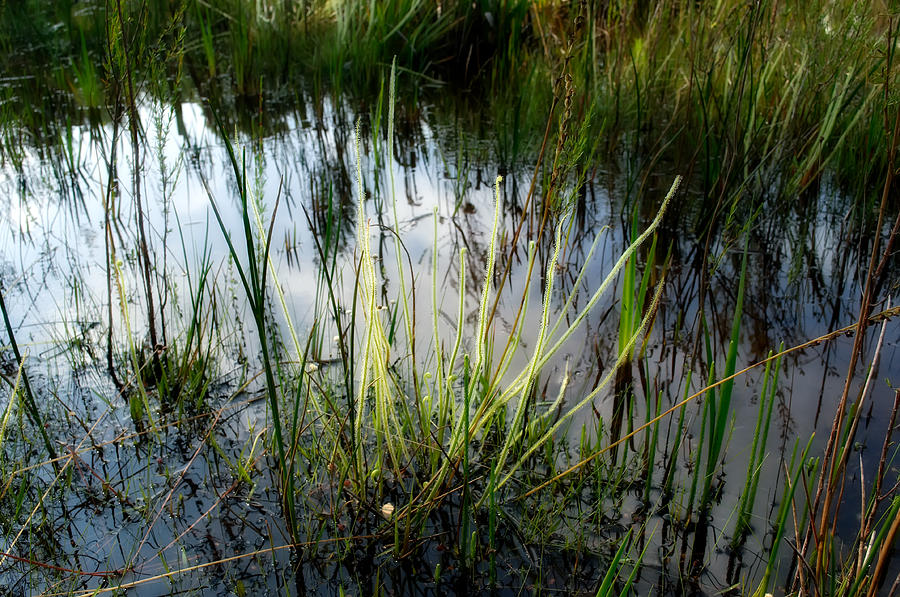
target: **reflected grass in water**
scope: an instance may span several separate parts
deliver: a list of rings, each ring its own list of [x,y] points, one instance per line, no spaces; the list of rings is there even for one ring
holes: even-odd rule
[[[415,329],[412,269],[404,277],[403,236],[395,210],[388,239],[393,248],[400,289],[393,306],[383,288],[383,263],[390,250],[379,250],[383,260],[375,262],[370,235],[361,231],[368,218],[361,199],[371,193],[386,214],[386,197],[396,206],[397,194],[367,180],[347,167],[343,175],[346,195],[336,196],[333,190],[321,193],[328,200],[312,208],[310,217],[325,234],[317,253],[321,264],[332,264],[318,276],[319,292],[331,309],[318,310],[307,343],[292,323],[289,338],[279,336],[274,322],[277,311],[267,299],[273,288],[282,289],[275,279],[265,282],[265,272],[275,271],[271,264],[272,228],[263,225],[262,215],[254,210],[258,199],[249,196],[248,176],[232,154],[233,174],[241,190],[243,234],[255,239],[240,255],[232,250],[234,272],[250,281],[256,278],[241,269],[256,267],[259,280],[243,290],[259,301],[251,311],[263,347],[271,351],[262,358],[265,374],[264,391],[271,425],[291,425],[267,456],[275,465],[276,475],[253,465],[259,461],[260,421],[247,443],[228,453],[212,435],[199,441],[197,450],[221,461],[244,484],[255,479],[258,487],[273,484],[279,491],[270,514],[282,509],[284,530],[295,550],[295,571],[298,566],[314,567],[330,559],[368,561],[373,570],[395,573],[384,554],[391,553],[428,570],[428,581],[436,587],[497,578],[497,567],[504,582],[529,576],[515,569],[524,562],[539,562],[532,552],[540,547],[564,555],[585,551],[596,557],[599,567],[610,566],[610,573],[588,574],[592,582],[601,579],[600,589],[609,590],[620,565],[623,581],[640,568],[624,562],[622,554],[631,553],[636,562],[644,562],[643,550],[654,538],[652,531],[640,523],[629,525],[629,537],[644,541],[644,548],[606,549],[603,538],[617,534],[616,522],[605,511],[635,514],[654,521],[658,512],[674,513],[669,531],[681,541],[684,564],[668,560],[674,576],[709,587],[695,563],[705,563],[715,546],[706,546],[705,536],[713,531],[709,518],[690,514],[707,506],[718,507],[715,517],[727,512],[727,504],[707,504],[721,499],[722,483],[715,478],[725,465],[726,436],[732,432],[734,409],[723,385],[698,392],[708,397],[702,408],[699,444],[688,436],[696,426],[679,411],[674,448],[658,444],[659,424],[675,411],[663,408],[662,393],[652,386],[662,381],[644,350],[653,340],[650,323],[657,326],[653,311],[635,306],[646,302],[652,276],[642,275],[634,307],[629,308],[638,279],[638,254],[627,261],[618,342],[595,351],[608,357],[604,371],[610,371],[608,359],[632,359],[629,343],[642,342],[642,353],[635,359],[643,401],[635,394],[621,410],[622,422],[629,429],[617,443],[622,453],[607,462],[604,456],[612,434],[605,424],[606,414],[599,411],[595,422],[582,424],[579,462],[568,476],[556,479],[532,498],[510,501],[536,488],[572,459],[566,435],[578,435],[580,419],[564,420],[569,385],[548,383],[554,372],[538,375],[541,368],[548,365],[547,353],[557,346],[545,340],[555,284],[563,285],[563,275],[555,282],[554,272],[567,266],[560,257],[564,243],[578,227],[572,216],[565,228],[557,227],[563,221],[558,205],[577,208],[578,195],[564,191],[571,178],[579,179],[599,152],[577,148],[597,131],[638,131],[626,144],[649,145],[649,150],[629,164],[625,194],[628,199],[656,196],[648,190],[650,168],[666,161],[666,142],[679,147],[685,138],[698,140],[687,145],[701,149],[680,164],[703,174],[692,189],[702,197],[696,208],[699,245],[707,242],[701,258],[704,282],[711,289],[716,272],[734,273],[727,262],[740,239],[751,245],[751,230],[740,234],[744,221],[761,212],[761,200],[745,204],[743,199],[763,187],[762,199],[792,194],[798,189],[815,184],[824,168],[836,166],[842,147],[858,145],[855,135],[867,125],[870,132],[877,122],[877,95],[866,94],[859,85],[860,72],[879,67],[879,61],[857,63],[844,81],[836,79],[824,109],[809,95],[809,79],[797,76],[785,89],[767,85],[790,71],[792,48],[784,49],[760,71],[753,65],[769,48],[758,40],[778,43],[778,28],[791,21],[772,4],[744,13],[725,2],[719,7],[732,12],[715,15],[724,24],[722,32],[697,29],[697,23],[711,16],[702,8],[692,6],[643,15],[627,12],[585,18],[572,30],[568,29],[566,10],[551,4],[544,13],[534,8],[511,19],[513,29],[533,28],[565,33],[558,36],[570,54],[589,47],[598,38],[585,34],[583,46],[575,33],[602,29],[612,24],[611,47],[603,55],[613,63],[609,77],[617,82],[616,97],[625,99],[612,110],[587,106],[586,96],[610,103],[612,94],[578,94],[571,90],[593,90],[584,72],[587,62],[571,57],[567,68],[571,78],[561,77],[558,86],[547,86],[548,72],[558,73],[551,44],[553,36],[536,37],[548,62],[533,66],[525,80],[543,90],[534,97],[552,97],[556,100],[544,138],[549,140],[547,165],[539,160],[520,220],[525,239],[536,240],[529,252],[515,242],[499,251],[497,224],[484,247],[462,254],[459,263],[460,306],[449,353],[444,353],[437,310],[433,310],[435,330],[431,356],[420,362],[412,339],[423,335]],[[173,51],[174,56],[204,64],[207,76],[190,75],[198,88],[211,90],[207,121],[211,123],[213,113],[223,114],[222,105],[255,95],[253,116],[243,120],[254,138],[261,138],[264,128],[260,122],[269,116],[268,106],[285,109],[267,101],[269,91],[254,64],[264,62],[257,37],[263,29],[249,7],[243,5],[214,14],[204,12],[202,55],[191,57],[191,48]],[[131,357],[131,371],[120,361],[114,365],[132,385],[149,381],[140,401],[144,412],[132,414],[132,425],[138,426],[144,417],[163,410],[164,395],[181,382],[170,383],[169,365],[177,362],[175,378],[185,378],[202,392],[209,376],[202,373],[209,366],[192,345],[191,331],[182,334],[174,323],[161,329],[173,335],[159,364],[143,356],[143,317],[162,318],[165,310],[132,306],[138,312],[136,328],[124,332]],[[514,341],[510,351],[495,352],[497,339],[495,309],[502,296],[498,290],[489,317],[484,314],[492,275],[482,285],[465,283],[465,259],[484,252],[508,269],[518,253],[527,256],[521,315],[510,328],[514,339],[526,338],[525,327],[538,320],[537,336],[527,336],[531,357]],[[813,582],[825,585],[834,578],[847,582],[853,592],[864,592],[876,584],[861,570],[880,571],[891,536],[893,510],[874,498],[858,541],[860,547],[874,537],[873,547],[842,572],[840,563],[831,577],[814,574]],[[708,348],[695,373],[715,381],[715,365],[722,338],[732,337],[725,354],[726,372],[736,370],[735,337],[747,330],[741,324],[741,309],[732,309],[726,301],[725,314],[701,306],[698,320],[708,322],[702,329],[685,322],[686,328],[705,338]],[[787,507],[799,507],[802,528],[802,502],[795,500],[799,483],[807,493],[813,493],[807,455],[800,443],[787,460],[778,513],[774,518],[777,537],[783,537],[794,512]],[[685,59],[688,69],[674,69],[675,77],[698,81],[695,88],[658,91],[665,88],[667,69],[680,58],[661,60],[657,57],[675,56],[661,33],[674,22],[676,33],[701,30],[707,37],[688,42],[696,58]],[[498,129],[496,144],[508,153],[510,162],[525,160],[530,151],[522,150],[521,130],[542,129],[544,122],[533,128],[521,114],[522,106],[508,111],[501,98],[490,109],[504,115],[494,121],[516,123]],[[341,270],[339,262],[340,231],[331,236],[335,226],[353,229],[353,223],[341,222],[337,212],[352,214],[344,199],[351,194],[355,182],[358,202],[356,245],[368,247],[369,259],[357,254],[352,267]],[[122,251],[129,269],[120,275],[130,283],[149,275],[162,277],[163,297],[175,290],[168,273],[146,264],[134,266],[135,247],[120,239],[112,244]],[[745,532],[743,518],[763,505],[754,503],[750,469],[762,466],[762,455],[755,448],[740,468],[748,477],[741,490],[735,539]],[[672,122],[687,122],[683,130],[662,127],[672,141],[654,142],[643,130],[654,123],[650,114],[674,114]],[[670,463],[665,478],[667,498],[656,499],[657,489],[652,470],[657,450]],[[479,316],[471,321],[476,331],[472,339],[462,336],[466,291],[476,298]],[[778,549],[769,549],[763,573],[754,576],[763,592],[768,582],[777,582],[772,573],[781,561]],[[852,51],[863,37],[853,37],[854,29],[838,30],[845,44],[835,46],[834,64],[846,66],[836,54],[856,56]],[[341,65],[330,73],[347,90],[354,69],[381,69],[376,60],[366,65],[361,58],[350,65],[350,74]],[[190,308],[188,320],[195,322],[201,317],[206,266],[202,266]],[[857,208],[864,212],[866,179],[880,168],[877,158],[866,163],[853,187],[860,189]],[[325,330],[337,331],[340,359],[327,365],[324,358],[309,358],[323,351],[329,334]],[[567,290],[564,312],[577,301],[576,290],[594,271],[584,264]],[[124,474],[118,481],[108,475],[104,481],[108,486],[141,483],[145,494],[156,481]],[[810,131],[821,132],[794,163],[784,159],[795,140],[812,140]],[[146,39],[154,39],[154,20],[150,11],[134,21],[120,17],[122,31],[137,24],[149,26]],[[677,463],[677,453],[682,441],[695,448],[688,474]],[[439,35],[448,35],[450,21],[439,23],[437,33],[423,30],[423,38],[440,51]],[[535,51],[528,43],[509,48],[510,64],[525,63],[522,52]],[[118,324],[131,321],[124,307],[141,296],[123,292],[119,299],[121,307]],[[451,563],[423,554],[434,542],[452,554]],[[744,23],[746,35],[733,45],[716,44]],[[154,526],[164,508],[176,507],[167,496],[155,515],[136,507]],[[813,49],[820,33],[812,16],[804,22]],[[472,19],[488,20],[484,6],[469,9],[461,3],[453,9],[471,11]],[[528,311],[529,282],[537,287],[529,291],[543,294],[538,308]],[[34,126],[47,138],[65,138],[46,134],[60,124],[49,121]],[[381,138],[380,107],[370,124],[375,139]],[[347,126],[334,145],[347,148],[353,143]],[[350,301],[336,291],[342,276],[352,290]],[[387,155],[380,162],[392,165],[394,137],[388,133]],[[228,138],[241,116],[216,128]],[[718,290],[733,293],[736,278],[723,281]],[[685,379],[684,395],[688,394],[693,367],[685,367]],[[764,445],[763,428],[757,423],[752,438]],[[150,552],[140,557],[168,566],[161,556]],[[641,498],[636,506],[629,503],[631,489],[637,487]],[[865,145],[880,157],[877,135]],[[706,63],[718,65],[703,77],[697,66]],[[133,134],[138,112],[130,111],[129,132]],[[10,139],[29,129],[8,126]],[[287,549],[269,534],[271,550]],[[437,276],[431,277],[431,296],[438,296]],[[568,160],[570,170],[560,176],[557,165]],[[21,500],[31,499],[28,486],[22,484]],[[490,68],[502,73],[501,60],[492,60]],[[499,184],[492,208],[501,208]],[[70,168],[75,159],[60,161],[62,171]],[[860,30],[864,29],[871,15],[862,13]],[[198,522],[211,519],[208,511],[198,513]],[[169,15],[162,11],[160,22],[170,27]],[[371,25],[376,32],[387,24],[384,19]],[[228,73],[223,80],[208,77],[213,72]],[[313,26],[314,15],[306,14],[304,26]],[[284,317],[291,318],[285,303],[279,296]],[[508,288],[505,273],[496,288]],[[888,469],[878,466],[878,484]],[[83,65],[87,37],[79,50]],[[163,423],[152,419],[145,424],[158,428]],[[293,515],[286,510],[293,503],[300,505]],[[132,139],[136,156],[142,140]],[[78,495],[81,490],[69,485],[70,496]],[[414,113],[417,102],[400,110]],[[547,109],[529,108],[546,118]],[[211,552],[209,567],[221,558]],[[635,428],[650,430],[646,436],[634,433]],[[121,73],[139,74],[135,68],[127,67]],[[222,318],[213,316],[211,326],[219,326]],[[570,123],[585,122],[577,133]],[[155,341],[147,355],[158,355]],[[390,516],[385,516],[387,505],[396,506]],[[387,117],[389,131],[398,119]],[[841,449],[849,455],[851,443],[844,443]],[[358,12],[353,18],[378,17]],[[222,481],[211,481],[224,487],[236,487]],[[517,551],[523,554],[519,560],[508,555]],[[737,73],[731,78],[720,76],[721,72]],[[11,102],[8,114],[13,114],[17,102]],[[24,525],[37,535],[38,526]],[[740,288],[744,288],[745,274],[740,274]],[[24,169],[24,161],[18,160],[15,168]],[[24,440],[26,427],[21,427],[19,437]],[[437,271],[437,247],[432,268]],[[836,546],[834,558],[844,557]],[[807,51],[809,62],[819,59]],[[35,495],[37,506],[47,505]],[[135,163],[135,175],[144,169]],[[525,219],[530,208],[535,218]],[[518,353],[525,365],[514,361]],[[147,297],[153,286],[145,284]],[[49,551],[68,553],[61,547]],[[165,251],[165,240],[156,249]],[[596,9],[586,2],[584,10]],[[237,90],[233,99],[227,90]],[[889,432],[883,450],[888,450]],[[668,110],[672,101],[678,109]],[[752,291],[748,286],[739,296]],[[737,18],[750,16],[739,24]],[[357,168],[363,160],[357,155]],[[702,52],[708,45],[711,54]]]

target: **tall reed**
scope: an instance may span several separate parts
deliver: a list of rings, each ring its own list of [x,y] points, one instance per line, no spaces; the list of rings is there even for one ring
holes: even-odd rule
[[[220,131],[238,189],[241,211],[241,219],[246,263],[242,264],[241,256],[226,225],[217,202],[205,179],[202,180],[217,222],[225,239],[242,285],[254,320],[260,344],[262,363],[265,375],[265,389],[271,416],[277,472],[282,489],[282,505],[290,533],[298,533],[299,523],[295,511],[293,487],[293,467],[287,457],[287,451],[282,430],[282,413],[275,373],[276,366],[269,341],[267,318],[267,306],[269,259],[269,252],[271,244],[271,225],[266,236],[258,237],[256,232],[257,228],[252,216],[251,200],[245,166],[238,159],[226,132],[220,125]]]
[[[44,423],[41,413],[37,406],[36,396],[30,383],[25,367],[25,361],[17,343],[15,335],[15,330],[12,324],[8,313],[3,289],[0,289],[0,310],[11,348],[18,368],[17,379],[21,379],[24,389],[23,397],[25,401],[27,416],[40,435],[47,453],[58,471],[60,467],[56,461],[57,454]],[[15,392],[10,394],[10,407],[12,404]],[[6,416],[4,416],[4,428],[5,426]]]

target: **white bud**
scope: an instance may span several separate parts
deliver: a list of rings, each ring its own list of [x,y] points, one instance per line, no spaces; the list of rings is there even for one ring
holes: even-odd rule
[[[390,520],[392,516],[395,509],[391,503],[385,503],[381,508],[380,512],[382,517],[386,520]]]

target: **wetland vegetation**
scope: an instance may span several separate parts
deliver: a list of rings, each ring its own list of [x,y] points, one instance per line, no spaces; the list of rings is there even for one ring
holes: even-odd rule
[[[900,585],[894,547],[900,523],[896,436],[900,360],[897,159],[900,124],[896,51],[900,15],[892,2],[819,1],[411,0],[140,0],[0,2],[0,197],[0,595],[265,594],[892,595]]]

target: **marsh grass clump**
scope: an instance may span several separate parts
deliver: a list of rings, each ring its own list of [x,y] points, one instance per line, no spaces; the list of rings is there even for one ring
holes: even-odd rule
[[[327,514],[329,533],[368,534],[388,542],[394,555],[401,558],[418,551],[437,515],[460,508],[458,535],[451,542],[464,567],[492,559],[500,527],[515,526],[528,542],[553,536],[546,524],[563,508],[553,500],[535,499],[534,515],[499,516],[503,504],[520,492],[512,487],[533,486],[536,479],[557,473],[558,458],[567,451],[559,444],[573,420],[608,385],[649,328],[663,285],[659,284],[651,297],[645,279],[643,292],[648,300],[625,334],[614,364],[587,393],[567,402],[568,373],[564,375],[555,394],[542,399],[550,364],[602,299],[640,246],[652,237],[681,182],[676,179],[652,222],[636,236],[585,302],[574,308],[576,294],[587,281],[590,253],[567,294],[556,293],[557,264],[571,226],[572,204],[541,212],[541,228],[553,226],[549,260],[543,267],[537,336],[527,354],[519,354],[526,317],[519,317],[508,341],[498,335],[493,312],[501,205],[500,176],[495,182],[492,223],[486,246],[484,274],[475,279],[480,288],[473,318],[466,315],[467,253],[460,250],[459,306],[453,333],[445,339],[435,318],[431,323],[430,353],[422,366],[415,346],[427,337],[415,318],[416,280],[404,258],[404,246],[396,228],[391,232],[399,287],[395,300],[381,294],[386,282],[371,244],[372,230],[365,201],[358,128],[356,156],[357,208],[354,264],[349,276],[330,263],[327,238],[315,243],[323,268],[324,310],[315,316],[320,325],[331,317],[340,353],[336,374],[329,383],[309,356],[317,331],[303,346],[290,322],[287,349],[296,359],[285,363],[275,357],[284,350],[271,337],[267,295],[278,283],[265,281],[270,271],[271,224],[264,223],[247,188],[245,168],[225,136],[241,198],[243,224],[237,236],[225,224],[220,203],[210,192],[213,209],[252,308],[262,351],[265,390],[272,423],[272,451],[285,515],[295,542],[302,543],[311,528],[300,513],[315,507],[307,497],[311,487],[327,486],[332,499],[345,505]],[[538,249],[533,240],[527,250],[527,272],[521,301],[525,310],[531,298]],[[387,153],[391,151],[396,73],[391,73]],[[390,185],[387,198],[374,201],[397,214],[396,194]],[[352,282],[347,295],[338,282],[338,275]],[[437,300],[437,288],[431,287],[432,300]],[[244,251],[236,247],[242,234]],[[338,306],[343,295],[349,307]],[[560,296],[563,308],[555,313]]]
[[[895,103],[896,70],[890,67],[896,43],[890,8],[878,2],[823,1],[804,9],[772,1],[746,5],[732,1],[698,5],[671,0],[633,5],[589,1],[532,3],[521,0],[418,2],[408,0],[283,3],[230,0],[212,7],[194,0],[176,2],[57,4],[26,2],[24,14],[5,7],[0,41],[11,55],[8,109],[39,138],[55,127],[53,113],[75,122],[117,103],[122,58],[137,77],[152,81],[164,79],[177,86],[180,71],[229,120],[233,108],[249,108],[261,119],[280,120],[300,96],[309,94],[319,105],[326,96],[344,94],[362,105],[377,95],[383,70],[396,56],[401,72],[413,74],[401,95],[412,103],[438,101],[447,85],[468,89],[469,103],[490,97],[485,110],[495,115],[510,158],[526,155],[522,143],[539,144],[545,115],[559,98],[548,92],[547,83],[565,73],[580,92],[576,113],[592,115],[585,122],[609,152],[636,151],[648,164],[672,159],[680,170],[697,174],[705,197],[717,215],[746,209],[738,198],[747,193],[763,193],[771,206],[821,185],[824,172],[835,171],[842,183],[864,196],[882,179],[889,138],[881,125],[881,113]],[[32,68],[47,63],[60,65],[54,70]],[[113,40],[122,38],[128,50],[123,53]],[[704,228],[710,224],[701,218],[692,224]],[[104,18],[120,13],[119,24]],[[86,111],[69,102],[74,95]]]

